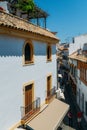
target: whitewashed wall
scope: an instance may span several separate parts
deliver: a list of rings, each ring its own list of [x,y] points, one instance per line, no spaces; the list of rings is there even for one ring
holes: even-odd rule
[[[25,39],[23,39],[12,37],[0,35],[0,129],[2,130],[6,130],[12,125],[19,121],[21,118],[21,116],[20,107],[23,106],[23,85],[28,82],[34,80],[35,85],[34,88],[34,94],[35,94],[34,98],[39,97],[41,98],[41,102],[43,103],[45,99],[46,93],[46,78],[49,73],[53,74],[52,75],[52,86],[56,86],[57,83],[56,78],[56,46],[54,45],[52,45],[52,62],[46,62],[46,47],[47,45],[48,44],[35,41],[33,41],[34,47],[34,61],[35,61],[33,65],[25,66],[22,65],[22,60],[23,62],[22,56],[23,44],[24,46]]]
[[[77,103],[81,110],[82,111],[83,111],[82,108],[82,102],[83,104],[82,98],[82,94],[84,94],[84,116],[87,122],[87,116],[85,114],[85,102],[87,102],[87,86],[79,79],[80,77],[80,71],[78,69],[78,74],[77,87],[77,94],[78,92],[77,97]],[[80,97],[79,94],[79,89],[80,91]],[[80,101],[79,102],[79,100],[80,100]]]
[[[75,43],[74,41],[74,43],[70,43],[69,46],[69,55],[81,48],[82,49],[84,44],[87,43],[87,34],[83,34],[85,35],[81,35],[74,38]]]
[[[8,13],[9,13],[7,3],[9,2],[5,1],[0,1],[0,7],[1,7]]]
[[[80,80],[80,72],[78,69],[77,82],[77,102],[81,110],[82,110],[82,102],[83,102],[81,98],[82,98],[82,94],[84,94],[84,116],[87,122],[87,116],[85,114],[85,102],[87,102],[87,86],[81,81]],[[69,55],[81,48],[82,49],[87,49],[87,44],[84,48],[84,44],[86,44],[87,42],[87,34],[83,34],[85,35],[81,35],[74,38],[74,40],[75,42],[70,44],[69,47]],[[75,66],[74,60],[69,60],[71,64],[72,62]],[[79,91],[80,89],[80,93],[79,95]]]
[[[79,93],[78,93],[78,95],[77,95],[77,103],[79,106],[82,112],[82,103],[83,103],[83,101],[82,101],[82,94],[84,94],[84,116],[87,122],[87,116],[85,115],[85,102],[87,102],[87,86],[85,86],[85,84],[83,84],[83,82],[81,82],[80,80],[78,80],[78,84],[77,84],[77,90],[79,92],[80,89],[80,97],[79,97]],[[80,99],[80,102],[79,102]],[[79,99],[79,98],[81,98]]]
[[[69,59],[69,63],[75,65],[73,66],[77,66],[77,60],[71,59]]]

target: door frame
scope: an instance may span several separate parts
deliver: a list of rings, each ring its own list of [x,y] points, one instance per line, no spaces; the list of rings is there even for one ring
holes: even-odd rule
[[[50,91],[52,89],[52,74],[48,74],[47,77],[47,85],[48,83],[48,77],[50,77],[51,78],[50,81]],[[48,86],[46,86],[46,90],[48,91]],[[47,92],[46,95],[47,97]]]
[[[26,86],[31,85],[32,85],[32,103],[34,100],[34,81],[30,81],[26,83],[23,85],[23,105],[25,108],[25,90]]]

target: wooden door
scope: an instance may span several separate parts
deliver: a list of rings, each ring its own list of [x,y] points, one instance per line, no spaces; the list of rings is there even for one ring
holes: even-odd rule
[[[51,76],[47,77],[47,97],[50,96],[51,83]]]
[[[31,85],[27,85],[25,88],[25,113],[28,113],[32,108],[32,83]]]

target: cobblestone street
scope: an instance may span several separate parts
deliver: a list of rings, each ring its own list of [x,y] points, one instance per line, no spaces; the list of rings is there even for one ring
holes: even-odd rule
[[[64,102],[68,103],[70,105],[70,109],[71,109],[72,115],[74,116],[72,117],[72,128],[69,127],[68,129],[71,130],[75,129],[75,130],[87,130],[87,125],[85,121],[84,118],[82,119],[81,125],[79,129],[78,122],[77,122],[77,112],[79,111],[79,107],[77,106],[77,104],[76,104],[76,100],[72,92],[72,90],[69,84],[68,85],[65,85],[65,91],[64,91],[65,99]],[[68,116],[66,115],[65,119],[64,119],[64,123],[66,126],[69,126],[69,120],[68,120]],[[64,130],[68,130],[66,128]],[[72,128],[73,128],[73,129]]]

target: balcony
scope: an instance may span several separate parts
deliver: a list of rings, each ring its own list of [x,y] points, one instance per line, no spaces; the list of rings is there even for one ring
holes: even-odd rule
[[[56,88],[55,87],[53,88],[48,91],[46,91],[46,96],[47,94],[46,100],[45,98],[46,103],[50,103],[55,96],[56,98]]]
[[[76,79],[70,72],[69,74],[74,84],[77,85]]]
[[[23,107],[22,105],[21,110],[21,123],[23,124],[29,120],[36,114],[40,111],[40,98],[39,97],[33,102],[32,103],[32,104],[27,105],[29,106]]]

